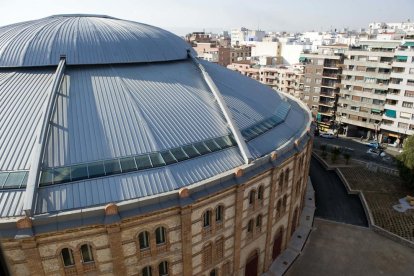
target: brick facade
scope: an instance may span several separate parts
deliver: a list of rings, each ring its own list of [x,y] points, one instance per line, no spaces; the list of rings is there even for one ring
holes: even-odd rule
[[[311,140],[302,151],[290,157],[279,166],[254,177],[243,183],[226,189],[185,206],[172,208],[139,216],[122,219],[116,223],[107,225],[98,225],[44,234],[39,234],[29,238],[15,239],[2,239],[3,250],[12,275],[142,275],[143,270],[150,270],[153,275],[158,275],[160,269],[167,269],[168,275],[208,275],[213,270],[219,275],[243,275],[247,260],[258,253],[258,274],[267,271],[272,261],[272,250],[274,239],[281,229],[283,233],[282,249],[290,239],[291,230],[297,223],[302,208],[311,154]],[[90,245],[93,261],[85,262],[81,246],[85,244]],[[139,233],[147,231],[148,247],[140,248]],[[64,259],[61,253],[63,248],[69,248],[73,255]],[[158,237],[155,230],[160,227],[165,227],[165,237]],[[111,206],[107,208],[108,215],[116,215],[118,208]],[[209,225],[205,226],[203,215],[210,210]],[[65,267],[64,261],[75,264]],[[241,177],[243,172],[239,170],[236,177]],[[249,223],[252,219],[253,223],[249,232]],[[191,196],[181,191],[183,197]]]

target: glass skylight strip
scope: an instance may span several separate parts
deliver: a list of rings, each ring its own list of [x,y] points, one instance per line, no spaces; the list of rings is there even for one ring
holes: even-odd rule
[[[25,188],[27,183],[27,179],[28,171],[17,171],[13,172],[0,172],[0,189],[16,189]]]
[[[230,135],[227,136],[220,137],[193,144],[175,148],[160,152],[152,152],[147,154],[114,159],[74,165],[65,167],[47,168],[42,170],[39,186],[44,186],[64,183],[118,174],[154,168],[168,165],[225,149],[236,145],[234,138]]]
[[[257,123],[241,131],[242,134],[245,140],[248,141],[252,140],[257,137],[272,129],[284,121],[286,117],[290,110],[290,104],[284,101],[273,116]]]

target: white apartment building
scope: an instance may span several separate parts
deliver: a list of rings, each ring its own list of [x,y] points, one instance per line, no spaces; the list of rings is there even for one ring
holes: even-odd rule
[[[374,22],[369,24],[368,32],[371,34],[385,33],[390,32],[395,32],[402,31],[406,33],[413,32],[414,32],[414,22],[407,21],[407,22],[390,23],[380,22]]]
[[[392,65],[392,70],[390,76],[390,82],[388,86],[388,91],[384,108],[385,110],[381,124],[381,132],[386,136],[398,138],[403,138],[407,135],[414,135],[414,41],[405,41],[399,48],[395,50]]]
[[[348,136],[363,136],[369,138],[377,136],[379,132],[384,112],[384,105],[386,100],[392,65],[391,65],[394,58],[394,49],[400,45],[400,41],[379,41],[372,40],[368,41],[361,41],[358,47],[351,48],[345,52],[344,68],[342,72],[342,87],[338,101],[338,119],[343,123],[348,124]]]
[[[241,28],[233,29],[231,31],[231,44],[232,46],[237,45],[244,45],[248,42],[255,41],[262,41],[266,34],[265,31],[257,30],[250,30],[246,28],[242,27]]]

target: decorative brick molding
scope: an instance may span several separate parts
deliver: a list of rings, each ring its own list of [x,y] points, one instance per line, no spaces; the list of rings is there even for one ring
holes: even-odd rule
[[[189,192],[188,188],[181,188],[179,191],[179,197],[181,198],[185,198],[189,197]]]
[[[22,218],[17,221],[16,224],[17,229],[23,229],[32,228],[32,219],[29,217],[26,216]]]
[[[105,206],[105,215],[109,216],[110,215],[117,215],[118,213],[118,206],[116,204],[112,203],[111,203]]]
[[[243,176],[244,172],[243,169],[239,168],[238,167],[235,171],[235,173],[234,173],[236,178],[238,178],[242,176]]]

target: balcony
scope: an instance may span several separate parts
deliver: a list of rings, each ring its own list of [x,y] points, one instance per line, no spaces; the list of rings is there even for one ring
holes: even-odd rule
[[[345,59],[344,61],[344,65],[353,65],[358,66],[375,67],[389,69],[391,69],[391,62],[387,62],[371,61],[360,61],[349,59]]]
[[[348,85],[355,86],[353,85],[361,86],[365,88],[369,88],[381,90],[388,90],[388,84],[380,83],[372,83],[363,81],[351,80],[342,80],[342,84],[344,85]]]
[[[321,91],[320,94],[321,97],[336,98],[336,93],[332,92],[329,92]]]
[[[341,75],[334,73],[323,73],[322,76],[322,78],[335,79],[339,79],[337,78]]]
[[[358,56],[369,56],[386,57],[394,57],[394,52],[390,52],[374,51],[369,51],[361,49],[351,49],[353,50],[349,50],[345,51],[345,55]]]
[[[385,80],[388,80],[390,77],[390,73],[381,73],[373,72],[359,71],[347,70],[343,70],[342,74],[344,75],[355,76],[360,76],[379,79]]]

